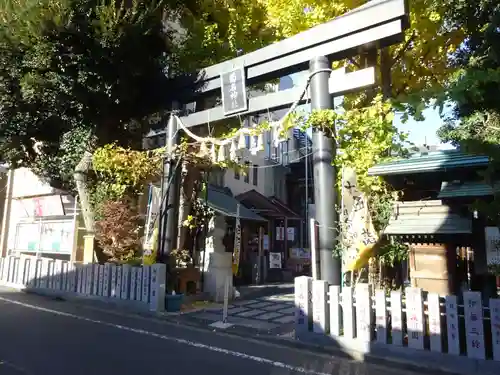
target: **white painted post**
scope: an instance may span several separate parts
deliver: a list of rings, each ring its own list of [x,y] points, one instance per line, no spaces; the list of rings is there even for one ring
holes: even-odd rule
[[[68,290],[69,274],[69,270],[70,262],[66,261],[63,261],[61,264],[61,290],[66,291]]]
[[[165,310],[166,281],[166,264],[156,263],[151,266],[151,283],[150,306],[150,310],[153,311],[161,312]],[[229,283],[228,288],[229,290]]]
[[[49,286],[49,281],[48,279],[50,274],[49,271],[49,259],[43,258],[42,259],[42,263],[40,279],[40,288],[48,288]]]
[[[98,296],[100,291],[99,290],[99,269],[98,264],[92,264],[93,280],[92,291],[92,295]]]
[[[301,333],[305,333],[309,331],[309,319],[312,313],[311,299],[310,297],[312,286],[312,278],[305,276],[295,277],[294,283],[295,305],[295,325],[296,335],[300,335]]]
[[[111,280],[110,291],[110,295],[112,298],[116,298],[117,293],[116,292],[117,271],[117,267],[115,264],[111,264],[110,267]]]
[[[340,294],[340,286],[336,285],[329,286],[329,298],[330,304],[329,302],[330,322],[330,336],[335,337],[333,338],[340,336],[341,330],[341,317]]]
[[[318,280],[318,264],[317,243],[317,239],[316,235],[317,231],[316,225],[316,221],[313,217],[310,220],[310,230],[309,228],[310,236],[311,258],[311,263],[312,273],[311,275],[313,280]]]
[[[14,257],[12,256],[8,256],[7,265],[7,269],[5,281],[8,283],[12,282],[13,277],[14,263]]]
[[[121,299],[122,285],[122,266],[117,266],[116,271],[116,287],[115,298]]]
[[[406,305],[407,328],[408,334],[408,347],[415,349],[424,349],[424,315],[423,304],[422,289],[420,288],[409,287],[405,289]]]
[[[40,288],[42,284],[41,279],[42,279],[43,267],[43,259],[36,258],[35,280],[34,287],[39,288]]]
[[[17,283],[19,276],[19,271],[20,259],[19,257],[15,257],[14,260],[14,268],[11,282],[15,284],[17,284]]]
[[[134,267],[131,269],[130,284],[130,300],[136,300],[137,282],[137,273],[138,267]]]
[[[28,267],[27,262],[29,262],[29,259],[24,255],[20,255],[18,275],[17,274],[16,284],[23,286],[25,285],[27,268]]]
[[[430,350],[434,352],[442,352],[442,344],[441,323],[441,319],[440,298],[439,294],[435,293],[429,293],[427,298],[428,308],[428,319],[430,339]]]
[[[32,288],[33,287],[35,287],[36,279],[37,264],[37,260],[35,257],[31,257],[30,260],[30,265],[28,279],[27,285]]]
[[[392,344],[396,346],[403,346],[403,331],[402,308],[402,296],[400,291],[391,291],[390,295],[390,299],[391,323],[391,332]]]
[[[104,265],[99,264],[98,266],[97,264],[98,282],[99,285],[98,290],[98,295],[100,296],[104,296]]]
[[[74,262],[70,262],[68,266],[68,290],[73,293],[77,292],[78,275],[78,273],[77,275],[78,270]]]
[[[372,309],[371,294],[370,285],[366,283],[358,283],[355,290],[356,292],[355,298],[356,304],[356,328],[357,332],[356,335],[357,339],[363,342],[371,342],[372,336]]]
[[[464,303],[466,338],[467,355],[469,358],[480,359],[485,359],[484,329],[483,322],[483,308],[482,304],[481,293],[468,291],[463,293]]]
[[[112,286],[112,266],[109,262],[104,265],[103,284],[103,296],[106,297],[110,297]]]
[[[122,269],[122,274],[121,295],[121,299],[124,300],[128,300],[130,297],[130,274],[131,266],[127,264],[125,264],[121,267]]]
[[[135,300],[137,301],[141,301],[142,299],[142,283],[143,271],[141,267],[138,267],[137,270],[137,278],[136,287]]]
[[[48,288],[50,289],[54,289],[55,279],[55,260],[50,259],[48,263]]]
[[[447,338],[448,354],[460,355],[460,340],[459,327],[458,310],[458,306],[457,297],[453,295],[449,295],[445,297],[446,314],[447,328]]]
[[[344,337],[348,339],[354,339],[355,335],[355,323],[354,308],[353,287],[344,287],[342,291],[342,301],[343,317]]]
[[[2,279],[3,274],[4,260],[5,258],[0,257],[0,281],[4,281]]]
[[[386,291],[382,289],[381,291],[380,289],[375,291],[375,304],[376,326],[376,341],[383,344],[387,344],[387,333],[388,335],[387,326],[387,318]]]
[[[93,276],[94,272],[93,268],[93,264],[87,264],[85,268],[86,276],[85,292],[83,292],[87,295],[91,295],[92,293]]]
[[[143,266],[142,279],[142,302],[147,303],[149,303],[149,293],[151,280],[150,276],[151,270],[151,266]]]
[[[85,283],[85,278],[86,274],[84,269],[84,265],[80,263],[80,264],[77,265],[77,291],[79,294],[83,294],[85,287],[84,289]]]
[[[232,276],[226,276],[224,286],[224,291],[223,306],[223,310],[222,323],[226,324],[227,323],[228,311],[229,293],[230,277]]]
[[[11,256],[6,256],[8,257],[4,258],[2,273],[1,277],[2,281],[7,282],[8,282],[9,270],[10,270]]]
[[[323,280],[312,280],[312,310],[313,332],[325,334],[329,333],[330,328],[329,325],[329,314],[328,291],[329,286],[327,281]]]
[[[62,273],[63,271],[62,260],[56,260],[54,264],[54,272],[53,285],[53,289],[58,290],[62,290]]]
[[[496,298],[497,299],[490,299],[490,305],[491,328],[493,359],[496,361],[500,361],[500,299]]]

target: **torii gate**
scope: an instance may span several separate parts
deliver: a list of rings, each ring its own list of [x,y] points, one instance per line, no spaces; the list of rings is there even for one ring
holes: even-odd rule
[[[312,109],[333,109],[332,96],[338,96],[375,84],[375,68],[371,67],[347,73],[344,68],[331,74],[331,62],[363,53],[369,53],[402,41],[404,30],[409,26],[406,0],[374,0],[328,22],[271,45],[231,60],[207,67],[200,74],[202,88],[193,95],[193,102],[198,97],[221,90],[223,102],[221,106],[183,115],[180,119],[185,127],[194,127],[236,116],[264,113],[284,108],[295,102],[301,94],[301,89],[295,88],[247,99],[245,82],[252,84],[260,83],[309,69],[311,75],[309,95]],[[332,256],[336,236],[337,220],[335,206],[336,199],[333,187],[335,183],[336,173],[331,163],[335,154],[334,144],[328,135],[317,129],[313,129],[312,144],[312,155],[314,178],[314,198],[316,203],[316,219],[319,225],[318,242],[320,266],[320,278],[332,285],[341,285],[341,259]],[[179,200],[179,176],[175,175],[175,169],[172,165],[170,170],[174,170],[166,210],[166,220],[160,228],[163,254],[167,254],[174,248],[177,237],[177,216]],[[178,128],[173,115],[165,131],[167,138],[167,151],[175,144]],[[306,100],[301,98],[300,104]]]

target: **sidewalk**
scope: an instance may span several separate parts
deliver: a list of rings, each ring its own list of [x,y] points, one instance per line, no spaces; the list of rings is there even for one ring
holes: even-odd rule
[[[275,295],[246,300],[235,300],[228,308],[228,314],[227,323],[233,325],[225,330],[244,332],[257,335],[281,335],[292,332],[293,328],[295,308],[294,306],[293,295]],[[178,316],[177,318],[204,326],[211,327],[212,324],[223,319],[223,311],[222,307],[213,307],[185,313]]]

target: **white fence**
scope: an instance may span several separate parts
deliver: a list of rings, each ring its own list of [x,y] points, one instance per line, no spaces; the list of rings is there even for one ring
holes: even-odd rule
[[[21,255],[0,258],[0,284],[11,287],[32,290],[49,290],[104,298],[134,301],[148,305],[151,311],[163,311],[165,307],[165,294],[166,266],[162,264],[155,264],[151,266],[133,267],[129,265],[123,265],[119,266],[108,263],[104,265],[94,264],[83,264],[32,256]]]
[[[383,344],[388,346],[405,347],[470,358],[476,360],[487,360],[500,361],[500,298],[491,299],[484,305],[479,292],[463,292],[463,302],[453,295],[442,298],[438,294],[428,293],[425,299],[423,291],[419,288],[406,288],[404,292],[380,290],[374,290],[367,284],[358,284],[355,288],[334,286],[328,286],[327,281],[317,280],[313,281],[310,277],[302,276],[295,278],[296,334],[299,338],[302,333],[312,332],[335,339],[352,340],[366,344]]]

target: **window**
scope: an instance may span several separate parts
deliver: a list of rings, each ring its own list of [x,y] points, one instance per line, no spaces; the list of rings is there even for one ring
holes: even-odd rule
[[[258,165],[253,164],[253,170],[252,181],[254,186],[258,186]]]
[[[249,162],[245,162],[246,168],[245,173],[246,171],[244,178],[244,182],[246,183],[250,183],[250,167],[249,169],[250,164]]]
[[[209,173],[209,175],[208,179],[210,184],[219,187],[223,187],[224,185],[224,173],[225,171],[221,169],[215,169]]]
[[[237,181],[238,180],[240,179],[240,175],[239,171],[235,169],[234,172],[234,177]]]

